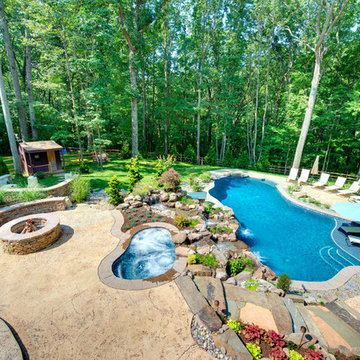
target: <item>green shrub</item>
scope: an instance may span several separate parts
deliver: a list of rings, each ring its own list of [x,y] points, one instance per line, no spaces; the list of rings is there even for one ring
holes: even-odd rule
[[[145,211],[147,210],[143,209],[142,208],[141,213],[145,213]]]
[[[44,179],[45,177],[45,173],[41,171],[37,171],[39,172],[36,172],[36,177],[39,179]]]
[[[253,357],[253,359],[257,360],[262,358],[262,352],[260,346],[257,345],[249,342],[249,343],[246,344],[246,347],[249,352]]]
[[[176,171],[172,168],[170,168],[170,169],[162,174],[159,180],[159,185],[163,185],[164,186],[166,190],[176,190],[178,187],[181,181],[181,175]]]
[[[147,214],[146,216],[147,218],[151,218],[151,214]]]
[[[199,224],[199,221],[194,219],[191,219],[189,226],[193,228],[194,227]]]
[[[304,360],[304,357],[300,354],[294,350],[290,350],[290,360]]]
[[[158,220],[156,218],[152,218],[151,220],[152,222],[156,222]]]
[[[72,180],[71,185],[72,191],[72,195],[75,201],[78,203],[86,199],[90,192],[89,180],[86,179],[81,177],[82,176],[77,176]]]
[[[4,161],[2,160],[0,160],[0,176],[3,175],[9,174],[9,171]]]
[[[232,259],[234,260],[229,260],[227,264],[227,271],[232,278],[242,271],[245,267],[245,266],[244,262],[240,259]]]
[[[82,174],[86,174],[90,172],[90,170],[88,164],[84,161],[82,162],[81,163],[79,167],[79,172]]]
[[[223,156],[222,162],[223,166],[230,167],[232,167],[234,162],[234,158],[230,150],[227,150],[225,153],[224,158]]]
[[[28,202],[40,199],[45,198],[47,197],[47,193],[39,191],[40,190],[22,190],[19,197],[22,201]]]
[[[252,279],[247,280],[245,283],[245,287],[249,290],[256,291],[257,287],[258,289],[259,283],[257,280],[250,278]]]
[[[289,292],[290,291],[291,283],[292,282],[289,276],[285,273],[280,276],[279,276],[277,284],[277,288],[278,288],[284,291],[285,294]]]
[[[190,254],[192,255],[188,255],[187,263],[190,264],[195,264],[197,263],[197,259],[196,254]]]
[[[137,225],[136,221],[132,221],[134,222],[131,222],[131,227],[135,227]]]
[[[174,223],[180,227],[186,227],[190,226],[191,222],[192,221],[183,215],[176,215],[174,219]]]
[[[105,189],[106,194],[110,196],[109,203],[114,205],[118,205],[122,203],[123,203],[124,199],[123,198],[122,189],[121,191],[122,186],[121,182],[118,179],[116,175],[114,175],[111,179],[108,184],[109,187]]]
[[[166,155],[159,155],[157,158],[156,164],[155,167],[155,174],[156,178],[160,178],[160,177],[163,173],[171,168],[176,160],[174,156],[172,155],[167,155],[167,157],[164,156]]]
[[[212,252],[211,254],[205,254],[202,258],[201,263],[206,266],[213,267],[217,267],[219,263],[219,261],[217,261],[215,256]]]
[[[0,189],[0,204],[3,204],[4,203],[5,195],[6,197],[6,192],[4,190]]]
[[[136,157],[131,159],[130,164],[126,166],[128,170],[128,177],[130,185],[130,189],[132,190],[135,184],[141,180],[142,179],[142,175],[140,173],[140,165],[139,160],[137,155]]]
[[[195,151],[193,147],[189,144],[184,153],[184,161],[188,163],[196,163],[196,158],[197,156]]]
[[[159,221],[163,222],[166,222],[166,219],[163,218]]]
[[[206,173],[203,173],[199,176],[199,180],[200,178],[203,182],[208,183],[211,181],[211,176],[209,172],[204,172]]]
[[[217,165],[217,161],[216,148],[213,146],[212,146],[205,157],[204,158],[204,163],[207,165],[213,165],[213,166]]]
[[[229,319],[227,322],[227,326],[235,332],[235,333],[240,334],[244,327],[240,322],[235,320]]]
[[[119,155],[120,159],[129,159],[131,156],[131,151],[129,143],[126,140],[123,144]]]
[[[126,231],[130,229],[130,226],[126,225],[124,225],[123,227],[123,231],[124,230]]]
[[[207,214],[214,214],[213,204],[209,202],[207,202],[204,206],[204,212]]]
[[[142,223],[146,223],[146,219],[141,219],[140,222]]]
[[[132,211],[134,213],[136,213],[137,212],[137,208],[133,208]]]
[[[132,193],[134,195],[138,195],[142,197],[142,196],[149,195],[149,194],[153,189],[153,187],[149,184],[145,184],[141,181],[137,183],[133,186]]]
[[[291,341],[287,341],[286,343],[286,347],[290,350],[295,350],[297,349],[297,345],[293,342]]]

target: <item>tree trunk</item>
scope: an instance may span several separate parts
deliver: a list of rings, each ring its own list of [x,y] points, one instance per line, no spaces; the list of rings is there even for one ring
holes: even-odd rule
[[[136,95],[137,91],[136,72],[134,65],[134,50],[131,48],[129,48],[129,59],[130,79],[132,92],[131,105],[131,113],[132,135],[132,157],[136,157],[138,154],[138,122],[137,103],[137,99]]]
[[[31,128],[32,138],[35,140],[39,139],[38,138],[38,132],[35,124],[36,122],[36,118],[35,111],[33,105],[34,100],[33,91],[32,74],[31,51],[31,45],[27,43],[25,48],[26,66],[27,88],[28,93],[28,97],[29,115]],[[30,36],[29,31],[26,27],[25,30],[25,36],[27,41],[30,41]]]
[[[202,77],[202,66],[201,64],[200,71],[200,77],[198,91],[198,101],[197,108],[198,106],[197,121],[197,164],[200,164],[200,129],[201,111],[200,109],[201,105],[201,95]]]
[[[307,135],[309,128],[314,107],[316,99],[317,92],[320,80],[321,59],[320,50],[316,49],[315,54],[315,64],[312,82],[311,85],[311,89],[306,110],[299,139],[297,146],[295,155],[292,167],[295,168],[299,168],[300,166],[303,151]]]
[[[24,141],[28,141],[28,135],[25,112],[20,86],[16,65],[15,58],[11,42],[7,21],[5,15],[5,11],[4,7],[3,0],[0,0],[0,24],[2,32],[8,59],[13,82],[14,90],[17,103],[17,108],[19,119],[21,134]]]
[[[5,88],[2,75],[1,64],[0,65],[0,96],[6,127],[9,141],[10,145],[11,152],[13,159],[15,171],[15,174],[18,176],[22,174],[19,157],[18,154],[17,147],[10,115]]]
[[[147,112],[146,93],[145,73],[145,69],[144,67],[142,74],[142,90],[143,110],[143,124],[142,133],[144,144],[145,151],[147,151],[147,135],[146,137],[147,131],[146,112]]]

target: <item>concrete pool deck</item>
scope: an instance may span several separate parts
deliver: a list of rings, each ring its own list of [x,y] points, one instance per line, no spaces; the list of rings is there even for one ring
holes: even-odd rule
[[[74,209],[56,212],[62,225],[63,234],[56,244],[40,252],[22,256],[0,254],[0,317],[4,319],[16,330],[31,359],[206,359],[212,359],[209,355],[198,347],[193,340],[190,331],[192,314],[174,281],[156,288],[133,292],[116,290],[105,285],[99,280],[97,269],[102,259],[115,248],[119,240],[110,233],[114,221],[110,211],[97,209],[85,204],[81,204]]]

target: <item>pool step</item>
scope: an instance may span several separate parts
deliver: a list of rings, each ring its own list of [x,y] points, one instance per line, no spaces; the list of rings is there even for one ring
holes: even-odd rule
[[[290,314],[292,320],[293,330],[293,331],[298,333],[301,332],[300,328],[301,326],[305,326],[306,328],[306,324],[302,316],[292,300],[288,298],[284,298],[282,299],[286,307]]]
[[[329,266],[337,272],[341,270],[343,268],[348,266],[359,265],[358,261],[348,254],[335,246],[331,246],[327,245],[329,246],[325,246],[319,250],[319,254],[323,261],[329,265]]]
[[[329,310],[348,325],[360,335],[360,320],[357,319],[344,307],[335,302],[331,302],[327,304],[326,303],[326,308]]]

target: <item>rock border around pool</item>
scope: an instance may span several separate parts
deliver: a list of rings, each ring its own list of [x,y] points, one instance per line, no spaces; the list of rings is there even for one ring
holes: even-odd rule
[[[294,280],[292,281],[291,290],[296,291],[304,291],[304,288],[309,291],[314,290],[334,290],[340,287],[350,280],[355,275],[360,273],[360,266],[349,266],[342,269],[333,277],[327,281],[317,282]],[[218,206],[224,207],[224,205],[217,199],[210,195],[209,191],[215,186],[215,181],[225,177],[233,176],[236,177],[252,177],[249,173],[239,170],[233,170],[221,170],[221,172],[214,171],[210,172],[212,176],[213,181],[209,183],[207,187],[204,190],[207,194],[206,200],[213,202]],[[351,220],[344,218],[337,214],[326,209],[319,209],[310,204],[305,204],[294,198],[287,192],[283,185],[276,183],[276,187],[282,197],[291,202],[296,206],[298,206],[330,216],[340,218],[344,220],[351,221]],[[267,180],[273,182],[275,180]]]
[[[170,224],[160,222],[148,223],[141,225],[135,227],[125,233],[120,230],[125,220],[119,210],[113,210],[112,213],[115,221],[111,231],[111,234],[115,237],[119,238],[120,240],[116,248],[102,260],[98,268],[98,275],[101,281],[106,285],[115,289],[124,290],[142,290],[156,287],[168,283],[176,278],[185,270],[187,263],[186,258],[177,256],[173,267],[165,273],[155,277],[146,279],[133,279],[135,280],[124,279],[116,277],[112,270],[112,265],[127,249],[133,236],[138,232],[145,229],[160,227],[170,231],[172,238],[180,232],[176,227]]]

